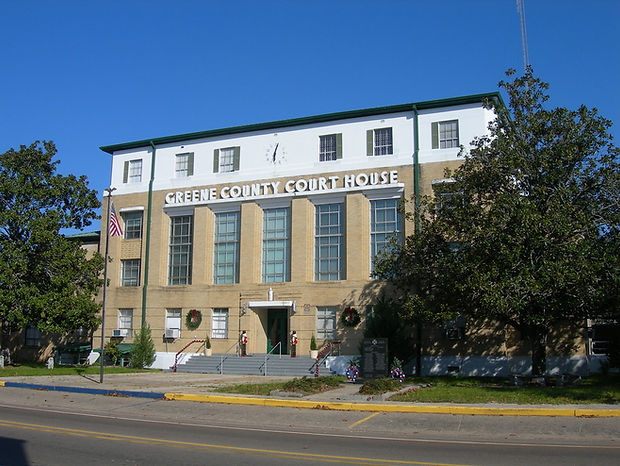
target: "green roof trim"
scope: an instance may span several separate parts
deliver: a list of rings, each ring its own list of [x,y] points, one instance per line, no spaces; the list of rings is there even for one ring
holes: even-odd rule
[[[79,233],[68,235],[66,235],[66,238],[70,240],[81,241],[94,241],[99,242],[100,236],[100,231],[96,231],[92,232],[87,232]]]
[[[213,137],[296,126],[377,115],[412,111],[414,106],[419,110],[476,103],[482,103],[486,100],[490,100],[504,107],[503,101],[499,92],[492,92],[435,100],[364,109],[324,114],[284,120],[238,126],[169,136],[103,146],[99,147],[102,151],[112,154],[117,151],[151,146],[151,143],[159,145]]]

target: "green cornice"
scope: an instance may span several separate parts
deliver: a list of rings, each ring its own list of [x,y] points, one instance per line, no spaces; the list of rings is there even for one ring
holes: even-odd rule
[[[96,231],[92,232],[86,232],[67,235],[66,236],[67,239],[75,241],[88,242],[90,241],[95,242],[99,242],[100,236],[100,231]]]
[[[482,103],[486,100],[491,100],[503,106],[501,95],[496,92],[450,98],[364,109],[325,114],[291,119],[239,126],[161,137],[99,147],[102,151],[112,154],[117,151],[151,146],[151,142],[156,145],[173,143],[219,136],[266,130],[349,119],[385,114],[412,111],[413,105],[419,110],[475,103]]]

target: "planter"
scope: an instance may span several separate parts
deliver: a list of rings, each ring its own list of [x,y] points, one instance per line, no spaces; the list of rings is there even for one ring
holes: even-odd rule
[[[310,358],[315,359],[318,357],[318,350],[310,350]]]
[[[212,350],[211,348],[207,348],[206,350],[205,348],[205,356],[209,356],[208,357],[212,356]]]

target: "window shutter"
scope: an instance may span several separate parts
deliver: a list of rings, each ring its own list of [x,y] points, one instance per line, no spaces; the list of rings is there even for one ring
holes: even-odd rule
[[[127,183],[128,181],[129,163],[129,161],[125,161],[124,163],[123,182],[123,183]]]
[[[238,171],[240,166],[240,147],[235,145],[233,155],[233,171]]]
[[[374,154],[374,131],[372,130],[367,130],[367,156],[373,156]]]
[[[213,164],[213,171],[214,173],[218,173],[219,171],[219,149],[214,149]]]
[[[194,153],[189,153],[188,156],[188,173],[187,171],[188,176],[192,176],[194,172]]]
[[[433,122],[431,126],[432,132],[432,149],[438,149],[439,147],[439,133],[438,122]]]
[[[342,133],[338,133],[337,135],[336,133],[336,159],[342,159]]]

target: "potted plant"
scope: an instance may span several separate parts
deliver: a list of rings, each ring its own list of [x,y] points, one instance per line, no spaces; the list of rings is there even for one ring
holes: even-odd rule
[[[210,340],[208,336],[207,335],[205,342],[205,356],[212,356],[212,352]]]
[[[314,334],[311,336],[310,345],[310,357],[315,360],[318,356],[318,350],[316,340]]]

